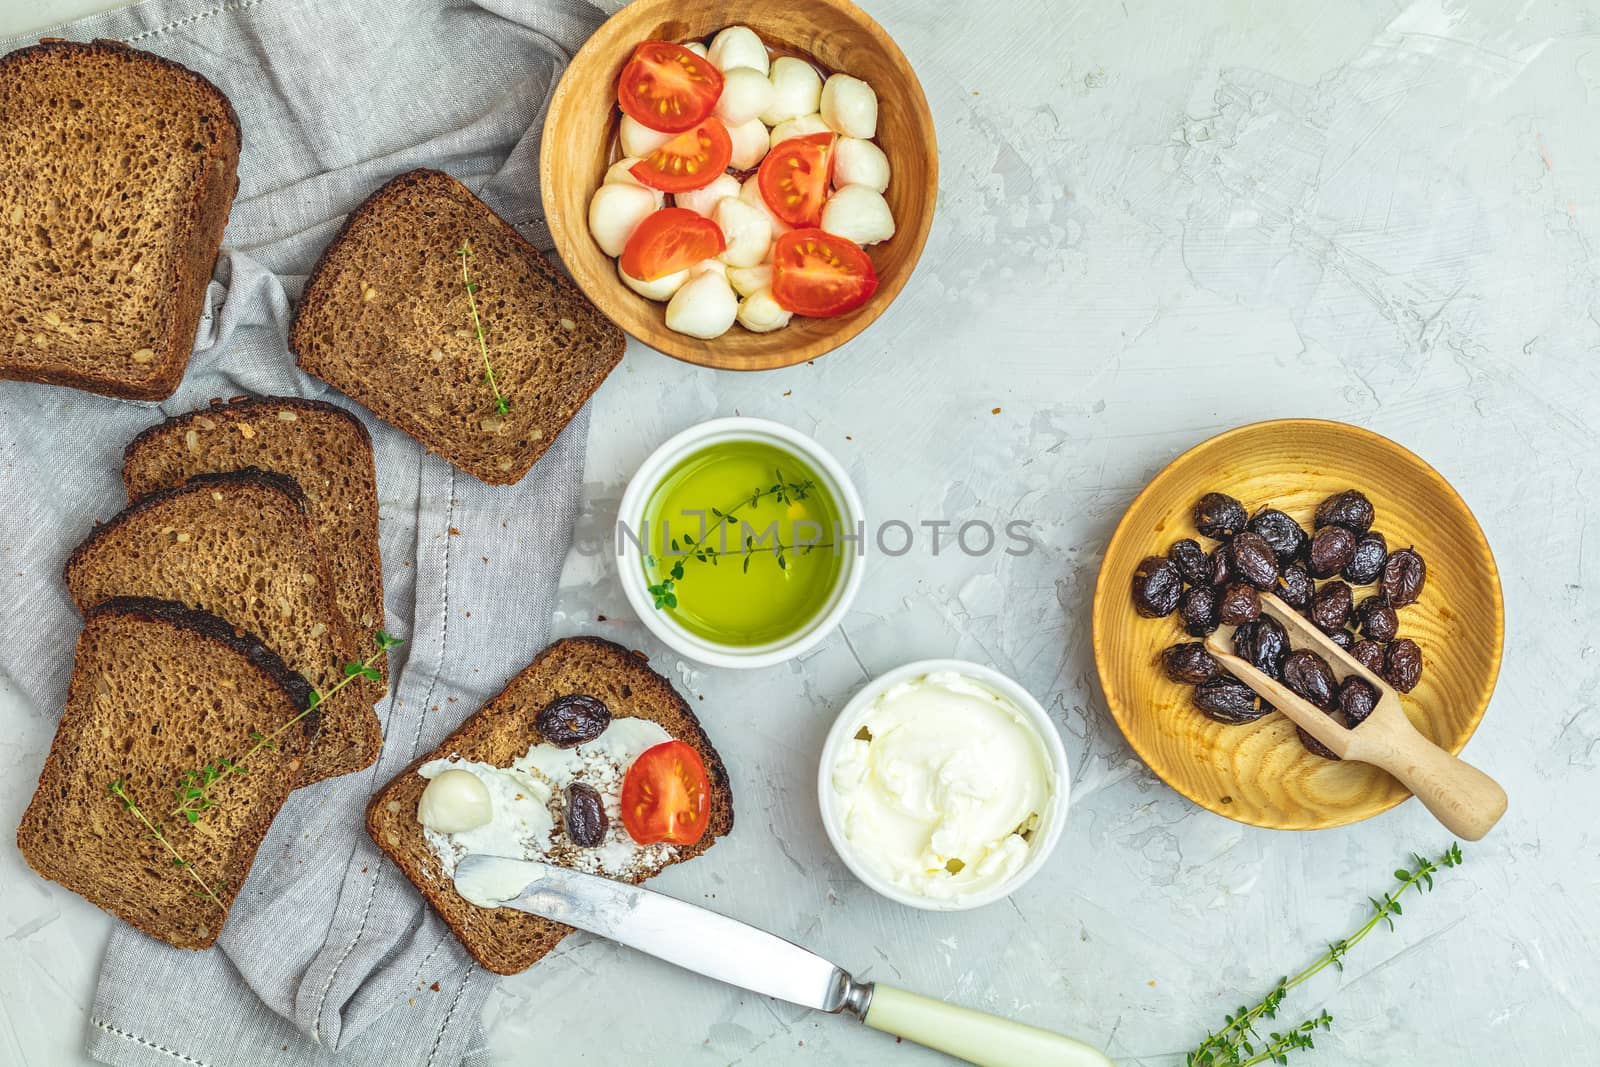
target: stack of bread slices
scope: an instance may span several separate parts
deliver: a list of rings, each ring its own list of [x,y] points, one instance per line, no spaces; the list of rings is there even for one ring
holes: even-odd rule
[[[377,547],[377,494],[371,443],[359,419],[335,405],[292,398],[240,399],[170,419],[138,436],[126,449],[123,475],[131,503],[92,530],[65,564],[65,586],[84,618],[65,710],[39,785],[18,831],[19,848],[34,868],[144,931],[180,947],[201,948],[213,943],[269,825],[292,788],[371,766],[383,741],[375,708],[386,678],[381,567]]]

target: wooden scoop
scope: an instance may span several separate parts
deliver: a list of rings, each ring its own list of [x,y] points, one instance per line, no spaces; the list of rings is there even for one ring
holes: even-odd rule
[[[1275,595],[1261,595],[1262,614],[1278,622],[1288,634],[1292,649],[1312,649],[1322,656],[1340,681],[1353,674],[1372,684],[1380,695],[1373,713],[1354,730],[1347,727],[1231,652],[1234,627],[1221,627],[1206,640],[1206,648],[1223,667],[1337,755],[1375,765],[1397,778],[1452,832],[1472,842],[1482,838],[1507,810],[1507,794],[1492,778],[1434,744],[1411,724],[1403,709],[1397,692]]]

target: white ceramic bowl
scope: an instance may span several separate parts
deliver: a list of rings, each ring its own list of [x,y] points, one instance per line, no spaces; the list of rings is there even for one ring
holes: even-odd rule
[[[865,570],[865,538],[844,554],[840,574],[828,601],[804,628],[781,640],[760,645],[738,646],[712,642],[690,632],[653,604],[637,540],[624,536],[618,565],[622,587],[632,608],[649,630],[672,649],[703,664],[726,668],[759,668],[775,665],[802,654],[821,642],[840,622],[857,593]],[[839,522],[846,529],[859,530],[865,518],[860,498],[842,465],[815,440],[779,422],[745,417],[711,419],[671,437],[645,460],[626,488],[619,510],[619,521],[636,534],[642,529],[645,505],[661,479],[686,457],[711,445],[734,440],[756,441],[793,453],[810,465],[840,508]]]
[[[961,911],[981,907],[1006,897],[1032,878],[1046,863],[1061,837],[1067,815],[1070,787],[1070,772],[1064,746],[1054,724],[1038,701],[1018,683],[994,669],[973,662],[949,659],[933,659],[909,663],[868,682],[842,709],[824,741],[818,775],[818,794],[824,828],[836,852],[858,879],[883,896],[908,906],[931,911]],[[1048,754],[1053,777],[1051,797],[1032,841],[1027,861],[1010,880],[981,891],[950,899],[932,898],[914,894],[888,881],[861,862],[856,851],[844,835],[831,775],[840,750],[860,730],[868,707],[892,686],[939,672],[955,673],[977,682],[1009,700],[1037,730]]]

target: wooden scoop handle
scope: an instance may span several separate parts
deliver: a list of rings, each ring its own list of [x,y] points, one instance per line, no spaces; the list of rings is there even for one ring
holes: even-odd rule
[[[1507,793],[1487,774],[1434,744],[1415,729],[1403,714],[1371,720],[1354,733],[1349,755],[1383,768],[1407,787],[1448,830],[1466,840],[1478,841],[1496,824],[1508,807]]]

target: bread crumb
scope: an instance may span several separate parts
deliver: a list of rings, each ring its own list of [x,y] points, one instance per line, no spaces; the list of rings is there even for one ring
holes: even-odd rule
[[[991,414],[995,415],[999,415],[1003,409],[997,406],[992,409]]]
[[[448,532],[450,536],[461,536],[461,531],[457,528],[453,526],[448,528]]]
[[[434,992],[441,992],[441,987],[439,982],[434,981],[429,988]]]

